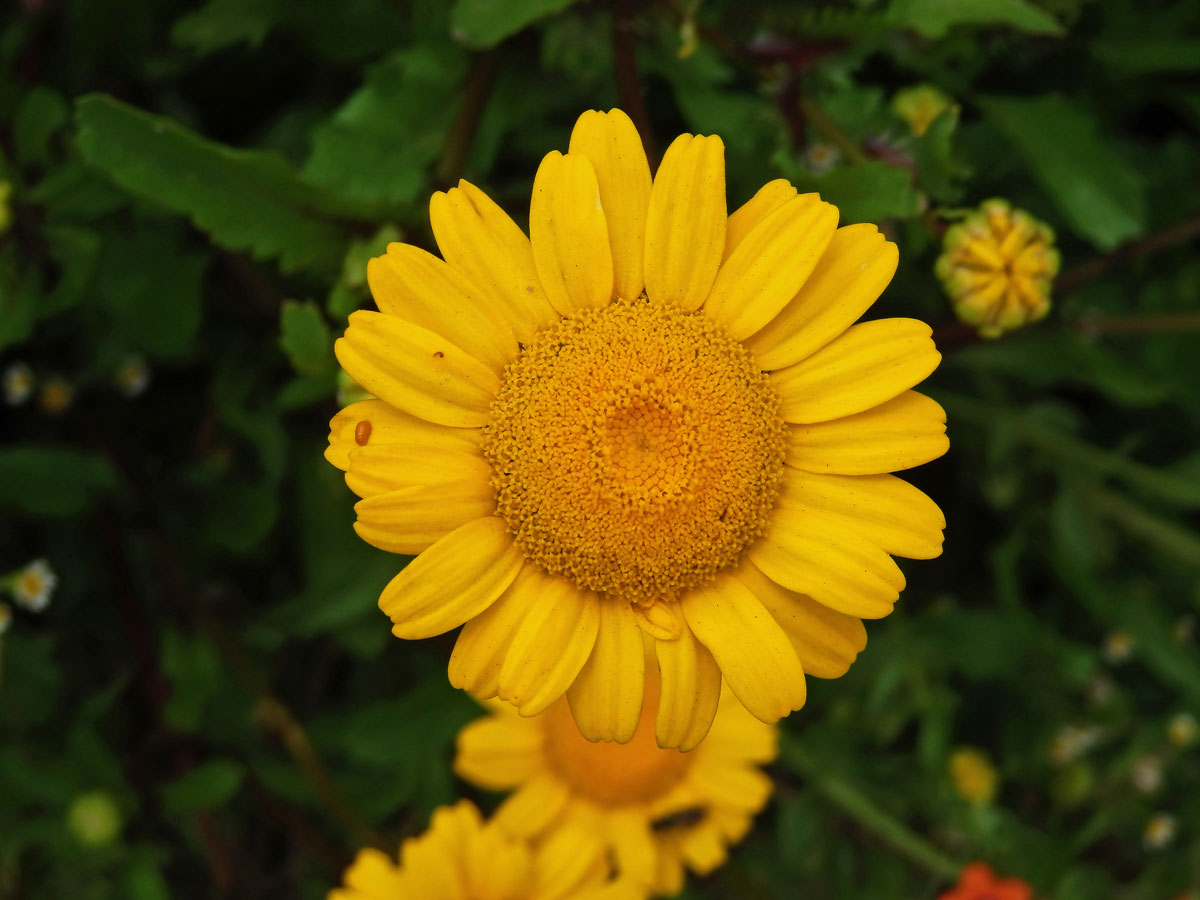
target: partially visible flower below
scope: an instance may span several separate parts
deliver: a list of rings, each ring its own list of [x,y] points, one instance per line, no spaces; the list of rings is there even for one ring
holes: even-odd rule
[[[994,799],[998,785],[998,773],[988,756],[977,748],[965,747],[953,752],[950,757],[948,767],[956,793],[970,804],[982,806],[989,805]]]
[[[1157,792],[1162,786],[1164,774],[1162,761],[1155,756],[1147,755],[1136,759],[1130,769],[1130,779],[1139,792],[1150,794]]]
[[[683,888],[684,867],[705,875],[726,861],[727,847],[741,840],[772,790],[771,780],[758,768],[776,757],[777,728],[753,718],[727,689],[723,693],[711,730],[705,740],[689,752],[659,748],[655,742],[654,727],[658,704],[658,678],[649,678],[638,729],[629,743],[589,742],[579,732],[564,698],[536,717],[522,718],[510,704],[493,700],[491,715],[470,724],[460,733],[455,769],[462,778],[485,789],[513,791],[493,820],[515,834],[532,837],[552,835],[577,827],[600,837],[612,851],[619,872],[658,895],[672,896]],[[646,668],[653,673],[652,658]]]
[[[940,895],[938,900],[1032,900],[1033,896],[1032,886],[1018,878],[998,878],[990,866],[982,862],[972,862],[963,868],[956,887]]]
[[[151,375],[149,367],[143,357],[137,354],[131,354],[123,360],[114,373],[113,378],[114,384],[120,393],[129,398],[140,396],[149,386]]]
[[[70,830],[81,843],[91,846],[102,846],[110,843],[118,836],[122,827],[121,815],[115,799],[107,791],[97,790],[80,795],[73,800],[68,810],[67,819]]]
[[[962,221],[948,228],[944,236],[942,253],[934,268],[959,319],[975,328],[983,338],[994,338],[1045,317],[1050,310],[1052,281],[1059,269],[1060,257],[1054,246],[1055,235],[1049,226],[1036,220],[1025,211],[1014,209],[1002,198],[987,201]]]
[[[1100,740],[1104,733],[1097,727],[1090,725],[1081,726],[1075,725],[1069,725],[1060,730],[1053,740],[1050,747],[1050,754],[1052,761],[1059,765],[1064,765],[1081,757],[1093,748]]]
[[[0,600],[0,635],[3,635],[10,628],[12,617],[12,608],[6,603]]]
[[[954,101],[940,90],[931,84],[921,84],[900,90],[893,96],[891,107],[894,113],[907,123],[914,135],[919,136],[923,135],[933,121],[944,111],[954,105]]]
[[[1103,657],[1111,664],[1118,665],[1127,661],[1132,655],[1134,647],[1134,640],[1130,634],[1122,630],[1118,630],[1111,633],[1105,638],[1102,648]]]
[[[601,843],[583,831],[569,830],[535,846],[511,836],[491,822],[484,824],[476,807],[466,800],[451,807],[441,807],[434,812],[430,828],[422,835],[406,840],[401,846],[398,860],[374,848],[362,849],[345,873],[342,887],[333,889],[326,900],[534,900],[642,900],[644,895],[624,881],[610,880],[610,865]]]
[[[803,154],[803,165],[813,175],[822,175],[830,171],[837,163],[840,157],[840,153],[836,146],[828,143],[818,141],[810,144]]]
[[[45,379],[38,397],[38,403],[41,410],[47,415],[58,416],[65,412],[73,403],[75,396],[75,388],[70,382],[60,376],[55,375]]]
[[[906,581],[892,557],[931,558],[940,555],[945,518],[930,497],[891,473],[930,461],[948,449],[942,407],[913,390],[940,362],[927,324],[891,317],[857,324],[895,274],[898,252],[873,225],[837,226],[837,209],[781,180],[770,182],[733,214],[727,214],[723,142],[717,137],[682,135],[673,142],[653,180],[637,130],[623,112],[581,115],[566,153],[547,153],[534,180],[529,236],[483,192],[465,181],[430,200],[431,225],[443,258],[398,242],[368,265],[368,282],[380,311],[355,311],[334,350],[343,368],[373,399],[347,406],[332,420],[327,455],[358,495],[356,531],[378,548],[415,557],[384,590],[379,602],[400,639],[426,638],[458,628],[450,682],[484,699],[498,696],[533,716],[564,695],[587,739],[629,741],[638,725],[644,676],[641,634],[655,639],[664,696],[656,724],[659,745],[687,749],[702,741],[716,711],[723,680],[753,715],[770,723],[805,705],[807,673],[838,672],[847,646],[862,647],[861,619],[887,616]]]
[[[22,404],[32,395],[36,383],[33,371],[28,365],[16,361],[5,370],[3,378],[3,386],[6,405],[17,406]]]
[[[1172,717],[1168,724],[1167,731],[1167,739],[1174,747],[1186,747],[1195,742],[1200,731],[1200,727],[1194,716],[1189,713],[1179,713]]]
[[[58,582],[58,576],[45,559],[39,559],[31,562],[22,569],[10,574],[7,579],[7,584],[17,604],[33,612],[41,612],[48,606]]]
[[[1151,816],[1145,826],[1142,839],[1144,848],[1148,851],[1155,851],[1163,849],[1174,840],[1177,830],[1177,823],[1175,817],[1165,812],[1160,812]]]

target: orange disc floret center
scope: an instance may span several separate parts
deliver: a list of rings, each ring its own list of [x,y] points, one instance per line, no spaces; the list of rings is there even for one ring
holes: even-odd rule
[[[641,717],[634,737],[625,744],[610,742],[590,742],[581,735],[566,701],[558,701],[544,715],[546,757],[550,766],[561,779],[569,784],[574,792],[605,806],[624,806],[650,801],[666,794],[683,778],[694,760],[694,753],[658,747],[655,737],[655,717],[657,710],[657,680],[653,679],[647,682]]]
[[[706,317],[659,306],[642,299],[578,313],[540,332],[506,371],[485,432],[484,452],[491,464],[498,508],[527,557],[552,573],[566,575],[579,587],[629,599],[661,596],[705,582],[722,569],[736,564],[743,548],[762,532],[782,475],[786,428],[779,415],[777,398],[746,347],[728,338]]]

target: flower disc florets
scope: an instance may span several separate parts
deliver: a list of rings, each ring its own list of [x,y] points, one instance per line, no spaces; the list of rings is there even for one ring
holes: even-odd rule
[[[527,557],[552,573],[565,575],[580,587],[629,599],[658,597],[706,582],[717,572],[736,563],[743,548],[763,531],[783,470],[786,428],[779,415],[777,398],[747,348],[727,337],[706,317],[656,305],[642,299],[578,313],[539,333],[505,372],[485,433],[484,453],[491,464],[498,508]]]

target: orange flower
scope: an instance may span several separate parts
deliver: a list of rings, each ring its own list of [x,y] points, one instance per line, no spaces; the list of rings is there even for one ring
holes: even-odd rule
[[[964,867],[960,875],[959,882],[955,888],[940,895],[939,900],[1034,900],[1031,886],[1022,880],[1014,878],[999,879],[986,863],[974,862]]]

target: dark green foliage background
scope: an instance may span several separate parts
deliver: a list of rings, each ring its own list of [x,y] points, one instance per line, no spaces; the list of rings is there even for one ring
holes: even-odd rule
[[[688,898],[932,899],[956,864],[979,857],[1032,882],[1045,900],[1170,900],[1200,887],[1200,757],[1165,743],[1170,716],[1200,709],[1200,653],[1175,627],[1200,605],[1200,342],[1200,181],[1200,2],[1117,0],[863,0],[826,4],[667,0],[609,4],[565,0],[208,0],[27,0],[7,3],[0,30],[0,179],[11,184],[12,225],[0,239],[0,366],[20,361],[76,384],[75,405],[55,418],[30,405],[4,409],[0,463],[0,572],[45,555],[62,576],[53,604],[41,617],[19,611],[0,643],[0,898],[322,897],[358,846],[420,831],[432,807],[467,792],[449,770],[454,734],[476,709],[444,679],[451,637],[411,644],[394,641],[374,601],[402,561],[366,546],[351,532],[352,497],[321,455],[337,384],[330,344],[351,310],[367,304],[364,261],[394,238],[429,246],[427,195],[466,175],[523,219],[537,161],[565,141],[579,111],[630,103],[617,86],[642,85],[652,158],[679,131],[719,132],[727,143],[731,208],[781,174],[841,205],[844,221],[880,221],[902,248],[900,273],[872,315],[912,315],[933,323],[947,358],[927,388],[950,412],[951,454],[912,475],[944,507],[949,523],[944,557],[907,567],[911,584],[847,678],[810,684],[809,706],[786,722],[775,799],[727,867],[689,886]],[[1057,229],[1065,270],[1050,319],[1007,339],[980,345],[956,325],[932,275],[942,212],[1004,195]],[[963,743],[986,749],[1003,776],[996,805],[973,810],[952,792],[945,761]],[[111,793],[125,822],[117,841],[84,847],[65,824],[72,799],[92,789]],[[931,81],[959,103],[916,140],[888,107],[896,89]],[[1099,746],[1066,767],[1053,764],[1049,745],[1067,725],[1100,727]],[[113,367],[130,352],[148,359],[154,378],[146,394],[128,400],[111,387]],[[1145,821],[1158,810],[1177,818],[1178,837],[1163,851],[1143,848]],[[1129,779],[1134,760],[1149,753],[1164,762],[1164,787],[1145,795]],[[817,140],[839,147],[839,166],[819,177],[806,171],[802,154]],[[1132,659],[1113,667],[1100,654],[1104,636],[1120,628],[1135,639]],[[678,51],[692,27],[699,45],[686,59]]]

